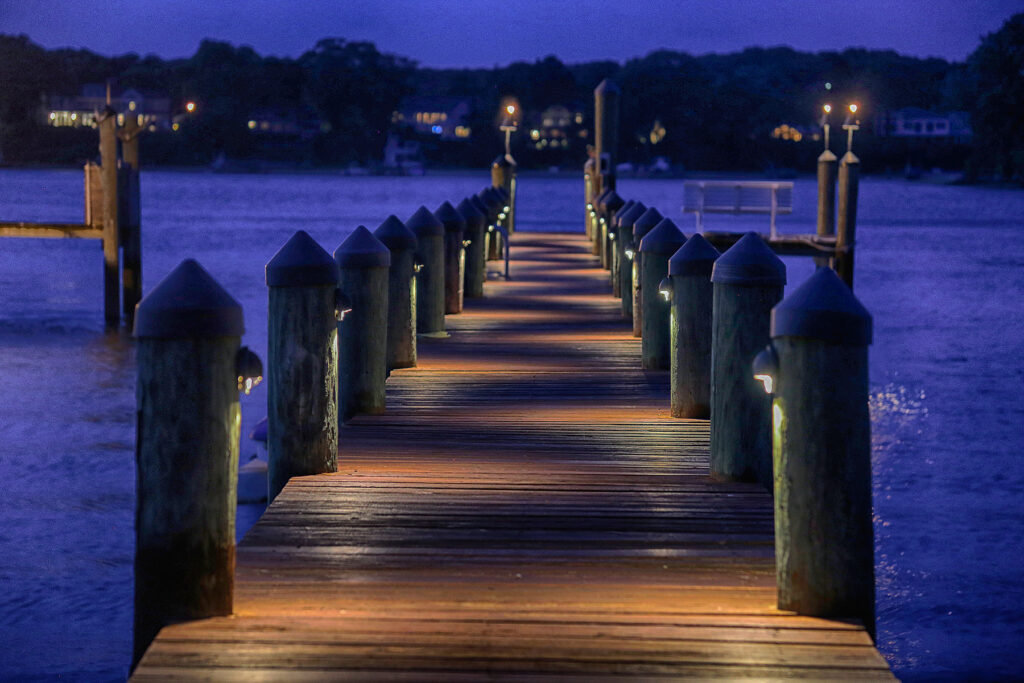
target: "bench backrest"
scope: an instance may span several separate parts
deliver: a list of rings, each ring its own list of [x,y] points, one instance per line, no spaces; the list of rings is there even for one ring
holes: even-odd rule
[[[792,212],[793,190],[793,182],[786,181],[684,181],[684,202],[683,211],[687,213],[770,213],[787,214]],[[774,193],[775,198],[774,207],[772,199]]]

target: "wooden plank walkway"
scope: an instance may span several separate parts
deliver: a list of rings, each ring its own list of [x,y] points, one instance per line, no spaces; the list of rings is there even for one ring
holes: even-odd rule
[[[486,300],[468,301],[464,314],[447,317],[451,339],[421,342],[419,367],[395,372],[388,382],[388,414],[358,418],[342,430],[339,473],[294,479],[239,545],[235,615],[165,627],[133,676],[137,680],[545,680],[562,677],[593,681],[632,676],[646,678],[893,679],[860,624],[801,617],[775,610],[772,501],[757,485],[712,483],[707,477],[708,423],[669,418],[667,374],[640,370],[638,348],[582,235],[517,234],[513,238],[513,281],[488,281]]]

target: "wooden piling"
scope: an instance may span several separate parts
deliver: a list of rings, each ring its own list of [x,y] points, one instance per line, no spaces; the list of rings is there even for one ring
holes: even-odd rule
[[[669,260],[669,275],[671,279],[672,312],[670,334],[671,358],[670,403],[673,417],[706,419],[710,416],[712,319],[713,315],[713,286],[710,279],[714,263],[720,253],[700,235],[696,234],[689,237],[686,242]]]
[[[615,213],[610,223],[611,228],[609,234],[610,243],[609,248],[611,257],[610,272],[610,279],[614,298],[621,298],[621,281],[620,271],[623,258],[620,242],[622,238],[620,224],[621,217],[636,204],[636,200],[630,199]]]
[[[484,295],[484,282],[486,274],[486,256],[485,252],[486,230],[486,215],[477,205],[474,201],[475,197],[467,197],[460,202],[456,208],[466,221],[466,228],[463,241],[469,243],[464,246],[464,264],[463,297],[468,298],[478,298]]]
[[[444,226],[426,207],[422,206],[406,221],[406,227],[413,231],[417,239],[416,257],[421,267],[416,276],[416,322],[418,335],[445,337],[445,299]]]
[[[389,250],[363,226],[358,226],[333,253],[340,272],[339,287],[352,309],[338,324],[338,420],[343,423],[357,414],[379,414],[385,411],[385,392],[387,335]]]
[[[506,218],[503,222],[505,229],[510,235],[515,231],[516,213],[517,165],[510,155],[503,155],[496,158],[491,167],[492,184],[495,188],[504,191],[504,198],[508,207]]]
[[[826,149],[817,159],[817,217],[816,228],[818,236],[830,236],[835,235],[836,197],[836,185],[838,161],[834,153]]]
[[[859,159],[849,150],[842,158],[838,174],[838,214],[836,236],[836,272],[852,291],[854,279],[854,256],[857,209],[859,190],[859,178],[860,164]]]
[[[388,286],[387,355],[387,369],[414,367],[417,359],[416,330],[417,302],[416,297],[416,251],[418,242],[415,233],[394,215],[390,215],[374,232],[374,236],[389,249],[391,257]]]
[[[874,545],[872,515],[870,416],[868,406],[868,346],[871,342],[872,322],[868,313],[831,269],[821,268],[772,311],[771,341],[777,360],[773,385],[773,440],[778,608],[811,616],[860,618],[870,634],[874,634]]]
[[[231,614],[233,603],[236,495],[240,414],[239,410],[237,358],[244,326],[241,306],[196,262],[190,259],[177,266],[139,305],[134,328],[137,342],[136,529],[134,638],[133,667],[162,626],[177,621]]]
[[[279,250],[266,266],[266,280],[269,290],[268,339],[268,501],[272,502],[291,477],[336,471],[338,446],[338,351],[337,347],[338,267],[333,258],[305,232],[300,230]]]
[[[786,267],[757,233],[749,232],[715,261],[712,274],[713,292],[711,422],[710,472],[713,478],[736,481],[759,481],[770,491],[772,486],[771,443],[771,406],[768,397],[750,371],[751,361],[769,341],[770,309],[781,300],[786,277]]]
[[[121,277],[122,289],[123,311],[127,325],[132,325],[136,304],[140,301],[142,294],[141,206],[140,184],[139,137],[141,133],[137,118],[133,115],[128,115],[120,135],[122,154],[122,162],[118,171],[119,185],[118,201],[119,211],[118,219],[123,261]]]
[[[633,223],[632,240],[633,248],[632,269],[630,287],[632,296],[633,337],[642,337],[642,319],[643,309],[641,299],[640,279],[642,255],[639,249],[642,238],[664,218],[656,208],[650,207]]]
[[[643,310],[642,319],[641,351],[642,368],[652,370],[669,370],[671,366],[670,321],[671,304],[659,290],[659,283],[668,276],[668,260],[686,241],[686,237],[671,220],[666,218],[661,221],[642,238],[638,251],[643,254],[640,264],[640,300]]]
[[[118,156],[117,113],[108,105],[99,116],[99,146],[101,161],[101,174],[103,189],[103,236],[102,240],[104,260],[104,317],[107,327],[117,327],[120,321],[120,239],[118,193]]]
[[[599,83],[594,92],[595,100],[595,138],[596,174],[597,182],[596,191],[600,193],[609,189],[616,190],[616,152],[618,141],[620,89],[614,82],[606,78]]]
[[[628,211],[619,216],[616,242],[616,246],[619,256],[619,289],[621,301],[621,310],[622,316],[628,319],[633,319],[633,278],[632,271],[635,254],[633,238],[633,228],[636,220],[647,211],[647,207],[639,201]]]
[[[444,226],[445,233],[444,238],[444,314],[457,314],[462,312],[464,299],[465,265],[465,247],[463,243],[463,237],[466,227],[466,222],[463,216],[446,200],[435,210],[434,215]]]
[[[610,271],[611,267],[613,246],[611,236],[614,231],[613,224],[614,215],[626,202],[613,190],[609,190],[604,196],[600,208],[601,225],[600,236],[600,257],[602,267]]]

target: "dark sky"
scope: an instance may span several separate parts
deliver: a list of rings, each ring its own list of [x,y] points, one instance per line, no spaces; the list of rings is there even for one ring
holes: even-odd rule
[[[204,36],[252,46],[261,54],[298,56],[323,36],[372,41],[382,50],[410,57],[427,66],[492,66],[554,54],[568,63],[610,58],[620,61],[664,47],[697,54],[734,51],[749,46],[785,45],[812,51],[858,46],[895,50],[904,54],[962,60],[976,47],[981,35],[994,31],[1014,12],[1024,11],[1024,0],[506,0],[93,0],[0,0],[0,33],[24,33],[45,47],[84,47],[103,54],[154,53],[164,57],[190,56]]]

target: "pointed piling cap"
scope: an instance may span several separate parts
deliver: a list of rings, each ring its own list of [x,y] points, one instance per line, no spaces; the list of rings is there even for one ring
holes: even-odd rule
[[[492,163],[492,167],[510,168],[515,166],[515,164],[509,156],[510,155],[499,155]]]
[[[500,186],[496,186],[492,188],[502,202],[507,202],[510,197],[509,193],[504,187]]]
[[[184,338],[240,337],[244,332],[243,312],[240,304],[194,259],[185,259],[173,270],[145,297],[137,304],[133,335],[138,338],[160,338],[165,339]]]
[[[866,346],[872,343],[872,317],[847,286],[830,267],[822,267],[771,310],[771,337],[804,337],[847,346]]]
[[[604,193],[603,198],[600,202],[599,205],[603,210],[614,213],[626,202],[613,190],[609,190],[608,192]]]
[[[266,284],[271,287],[302,287],[332,285],[337,285],[339,278],[338,266],[329,253],[325,250],[305,231],[299,230],[283,245],[267,264],[265,270]]]
[[[480,191],[477,196],[486,206],[489,212],[493,212],[500,206],[502,206],[501,200],[494,191],[492,187],[488,186]]]
[[[661,254],[667,256],[671,256],[688,241],[685,235],[669,218],[664,218],[642,238],[639,247],[639,252]]]
[[[636,201],[631,208],[622,212],[617,216],[618,226],[624,234],[627,233],[631,236],[633,226],[636,220],[646,212],[647,208],[642,202]]]
[[[467,229],[471,227],[478,227],[484,222],[485,218],[484,214],[477,207],[471,199],[467,197],[460,202],[456,208],[464,218]]]
[[[605,188],[597,197],[594,198],[593,202],[594,206],[599,208],[603,207],[604,202],[608,195],[613,191],[609,188]]]
[[[598,85],[594,91],[596,95],[602,95],[611,93],[616,94],[622,93],[618,85],[613,81],[605,77]]]
[[[434,215],[443,225],[446,232],[463,232],[466,227],[466,221],[463,215],[449,202],[445,201],[435,210]]]
[[[650,207],[633,222],[633,238],[634,244],[639,244],[643,237],[664,218],[656,208]]]
[[[683,246],[678,249],[669,260],[669,276],[695,276],[710,279],[715,261],[720,256],[720,252],[714,247],[700,234],[694,234],[688,238]]]
[[[339,268],[357,268],[390,267],[390,250],[364,226],[358,226],[341,244],[334,252],[334,256]]]
[[[784,285],[786,281],[786,267],[757,232],[748,232],[718,258],[714,265],[711,280],[715,283],[754,286],[769,286]]]
[[[406,227],[413,231],[418,240],[433,236],[443,236],[444,232],[444,225],[434,215],[431,211],[422,205],[405,223]]]
[[[392,214],[383,221],[372,234],[392,252],[413,249],[417,248],[418,242],[415,233],[410,229],[398,218]]]

